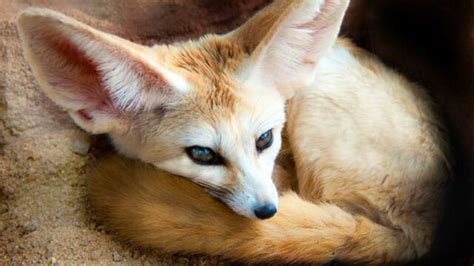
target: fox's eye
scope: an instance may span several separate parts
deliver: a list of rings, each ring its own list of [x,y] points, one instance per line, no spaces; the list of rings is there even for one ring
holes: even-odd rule
[[[195,163],[203,165],[220,165],[224,163],[224,161],[222,157],[214,152],[212,149],[205,147],[196,146],[192,146],[185,149],[188,155]]]
[[[266,149],[272,145],[273,141],[273,139],[272,130],[270,129],[264,133],[257,139],[256,143],[256,147],[259,152],[260,152]]]

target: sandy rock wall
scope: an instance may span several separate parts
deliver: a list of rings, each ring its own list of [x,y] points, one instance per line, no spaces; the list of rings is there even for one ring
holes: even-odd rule
[[[142,0],[133,1],[91,0],[86,1],[74,0],[65,1],[53,0],[0,0],[0,102],[0,264],[20,263],[31,264],[58,263],[62,264],[79,263],[124,263],[128,264],[147,263],[154,264],[213,265],[224,263],[217,258],[199,257],[161,256],[156,252],[128,249],[96,226],[84,200],[85,167],[93,160],[98,151],[102,150],[103,138],[92,137],[75,126],[64,111],[57,107],[41,93],[23,57],[15,24],[15,18],[18,11],[29,6],[46,7],[61,11],[82,21],[101,29],[144,44],[165,42],[202,35],[207,32],[224,32],[237,26],[269,1],[265,0],[192,0],[160,1]]]

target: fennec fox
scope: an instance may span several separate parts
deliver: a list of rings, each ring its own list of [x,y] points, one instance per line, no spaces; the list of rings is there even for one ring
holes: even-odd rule
[[[142,246],[161,248],[169,252],[205,253],[247,262],[302,262],[321,263],[335,259],[348,262],[378,263],[403,262],[425,255],[433,241],[441,207],[445,180],[449,175],[449,159],[439,123],[423,90],[386,67],[371,55],[355,47],[348,40],[336,39],[349,0],[290,0],[274,2],[239,28],[225,35],[206,35],[198,40],[151,47],[145,47],[94,29],[58,13],[42,9],[28,9],[19,16],[18,23],[26,57],[41,87],[52,100],[66,109],[79,126],[92,133],[108,133],[120,153],[157,166],[153,169],[137,162],[128,162],[117,159],[100,164],[90,183],[91,202],[108,226],[123,238]],[[282,143],[287,146],[295,167],[288,167],[290,177],[297,177],[297,192],[282,192],[280,199],[271,175]],[[283,142],[281,137],[286,115],[288,119]],[[272,218],[261,221],[246,218]],[[283,165],[292,165],[283,159]]]

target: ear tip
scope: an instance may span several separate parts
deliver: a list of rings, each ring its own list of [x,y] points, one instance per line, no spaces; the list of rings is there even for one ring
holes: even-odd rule
[[[350,4],[350,0],[336,0],[335,3],[336,4],[341,6],[346,7]]]
[[[334,5],[343,7],[347,7],[349,5],[350,1],[351,0],[327,0],[327,2],[332,2]]]
[[[349,5],[350,1],[351,0],[308,0],[304,1],[305,0],[301,1],[312,6],[318,4],[323,4],[321,5],[328,4],[335,6],[346,7]]]
[[[18,19],[30,17],[38,17],[53,16],[61,13],[58,12],[50,9],[45,8],[29,7],[20,11],[19,14]]]
[[[41,19],[49,19],[62,20],[66,17],[61,13],[50,9],[44,8],[29,7],[20,11],[17,17],[16,21],[18,26],[21,28],[29,23],[34,22],[34,20]]]

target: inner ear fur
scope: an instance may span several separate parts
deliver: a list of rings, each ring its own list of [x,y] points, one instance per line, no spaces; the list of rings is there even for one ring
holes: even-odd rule
[[[277,0],[258,13],[246,23],[231,34],[231,38],[245,48],[251,56],[245,66],[246,70],[241,72],[247,73],[247,79],[265,86],[277,87],[286,97],[290,97],[296,88],[308,85],[312,80],[318,62],[332,46],[335,42],[341,25],[344,14],[349,4],[349,0]]]
[[[130,116],[134,113],[146,109],[150,109],[167,101],[175,90],[171,81],[179,80],[180,86],[185,83],[176,75],[153,60],[153,55],[150,49],[110,34],[99,31],[57,12],[45,9],[34,8],[23,11],[19,16],[17,21],[25,56],[31,67],[43,91],[57,104],[66,109],[77,124],[92,133],[110,133],[115,130],[123,131]]]

